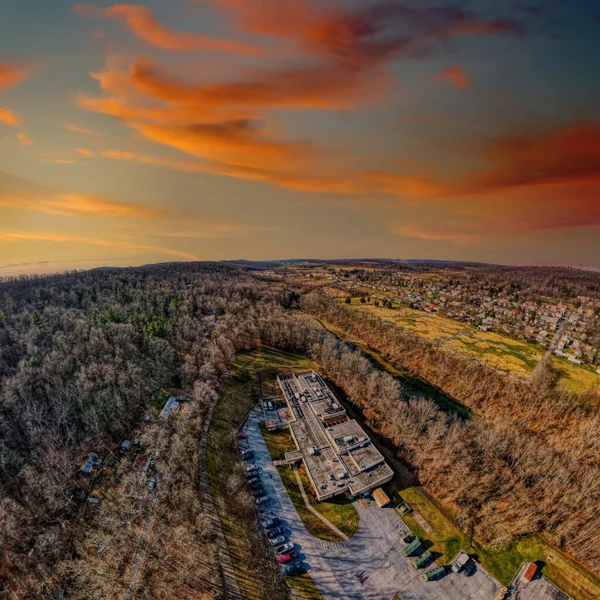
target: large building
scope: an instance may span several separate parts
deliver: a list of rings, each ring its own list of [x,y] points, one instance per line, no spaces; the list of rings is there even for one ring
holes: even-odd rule
[[[305,466],[317,499],[324,500],[343,493],[355,496],[380,486],[392,478],[393,472],[365,432],[356,421],[348,418],[345,410],[333,393],[316,372],[277,378],[287,404],[288,422],[297,450],[286,454],[286,459],[289,464],[302,461]]]

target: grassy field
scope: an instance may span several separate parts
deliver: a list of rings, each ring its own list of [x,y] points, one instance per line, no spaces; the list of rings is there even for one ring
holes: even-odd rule
[[[474,359],[500,370],[524,378],[530,374],[544,354],[546,350],[538,344],[514,339],[498,333],[480,331],[467,324],[437,315],[399,305],[392,309],[374,306],[372,298],[371,304],[362,304],[356,297],[349,306],[354,309],[366,311],[382,319],[395,324],[405,331],[417,334],[431,341],[439,342],[448,350]],[[580,392],[591,389],[600,389],[600,376],[594,370],[576,365],[564,359],[554,358],[553,363],[560,373],[559,386],[566,390]]]
[[[586,368],[581,366],[576,365],[565,359],[553,357],[553,365],[560,373],[559,387],[568,391],[581,392],[591,389],[600,390],[600,375],[590,368]]]
[[[356,297],[349,306],[353,308],[366,311],[384,320],[394,323],[406,331],[415,333],[432,341],[437,341],[474,330],[472,326],[457,321],[404,306],[398,306],[393,309],[375,306],[372,298],[370,304],[363,304]]]
[[[281,370],[305,370],[310,366],[304,358],[268,348],[261,348],[253,352],[239,354],[222,387],[213,415],[208,434],[207,466],[211,491],[228,545],[239,586],[244,598],[250,600],[260,600],[267,596],[262,576],[251,568],[254,562],[252,544],[256,537],[255,523],[247,521],[238,517],[235,510],[236,498],[231,496],[227,489],[227,478],[235,470],[238,460],[233,438],[233,431],[242,421],[260,397],[259,388]],[[311,591],[310,575],[304,575],[298,584]],[[306,598],[319,598],[313,594]],[[300,578],[293,577],[294,582]]]
[[[514,339],[492,332],[476,331],[470,334],[462,336],[444,343],[444,347],[456,352],[470,356],[493,367],[525,378],[530,374],[544,354],[545,350],[539,345]]]

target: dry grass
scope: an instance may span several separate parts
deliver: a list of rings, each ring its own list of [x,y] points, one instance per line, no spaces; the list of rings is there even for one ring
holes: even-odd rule
[[[432,341],[438,341],[465,332],[474,331],[474,328],[469,325],[447,318],[402,306],[393,309],[375,306],[372,299],[370,304],[362,304],[355,298],[349,307],[366,311],[384,320],[395,324],[405,331],[417,334]]]
[[[594,371],[584,367],[576,365],[565,359],[557,358],[553,358],[553,365],[560,373],[561,377],[559,387],[568,391],[581,392],[592,389],[600,390],[600,375]]]

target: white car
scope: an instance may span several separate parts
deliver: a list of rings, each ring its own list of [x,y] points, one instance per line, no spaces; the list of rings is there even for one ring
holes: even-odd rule
[[[278,537],[271,539],[270,542],[272,545],[277,546],[281,544],[285,543],[286,539],[284,536],[278,536]]]
[[[276,553],[279,554],[284,554],[294,549],[294,544],[290,542],[287,542],[275,548]]]
[[[250,464],[246,466],[246,472],[257,471],[258,471],[258,465],[254,464]]]
[[[257,506],[260,506],[267,503],[269,500],[270,499],[266,496],[262,496],[255,499],[255,502]]]

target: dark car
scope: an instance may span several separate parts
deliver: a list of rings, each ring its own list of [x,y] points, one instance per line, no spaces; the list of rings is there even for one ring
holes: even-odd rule
[[[268,529],[278,526],[280,524],[280,520],[278,517],[274,517],[271,519],[269,519],[262,522],[262,524],[263,528]]]
[[[286,530],[282,527],[277,527],[268,531],[267,530],[267,535],[269,538],[273,538],[284,534]]]
[[[298,562],[288,564],[284,565],[283,569],[284,575],[290,575],[299,574],[305,571],[304,567],[303,567],[302,563]]]
[[[297,553],[294,551],[290,552],[277,557],[278,562],[281,564],[285,564],[292,561],[298,557]]]
[[[243,460],[249,460],[253,458],[254,458],[254,454],[252,450],[243,450],[242,452],[242,456]]]
[[[252,492],[254,497],[257,498],[264,496],[265,496],[265,491],[263,487],[262,486],[253,490],[253,492]]]
[[[261,482],[259,481],[251,483],[251,487],[253,490],[260,489],[263,487]]]
[[[256,476],[248,479],[248,483],[251,485],[260,484],[261,480],[260,481],[260,477]]]
[[[469,560],[464,567],[464,572],[465,576],[469,576],[473,575],[476,571],[476,567],[475,563],[471,560]]]
[[[414,536],[411,534],[407,534],[402,540],[405,544],[409,544],[410,543],[414,540]]]

